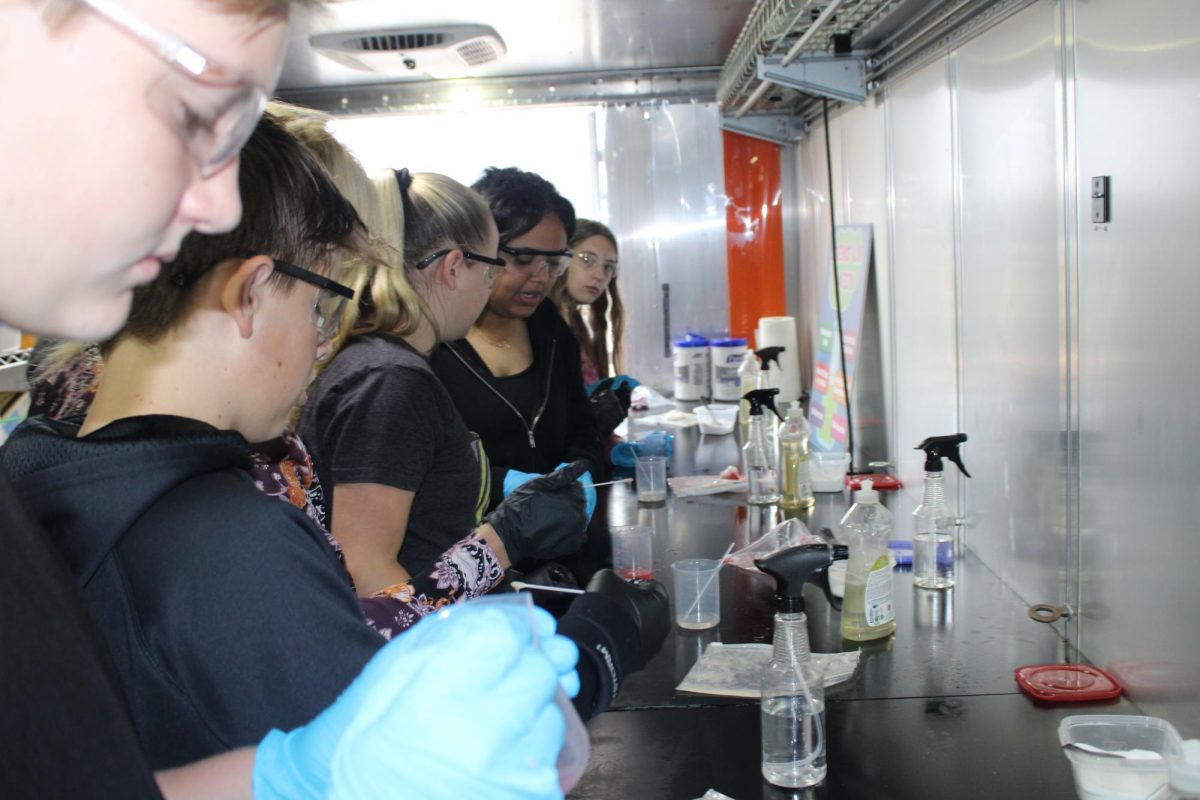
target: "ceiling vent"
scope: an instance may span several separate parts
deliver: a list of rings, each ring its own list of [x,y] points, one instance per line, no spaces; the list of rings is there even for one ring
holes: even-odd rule
[[[504,42],[493,28],[481,25],[448,25],[417,28],[399,28],[327,33],[312,36],[309,41],[315,50],[344,65],[355,69],[397,76],[414,73],[423,73],[435,78],[462,77],[474,70],[500,60],[506,53]]]

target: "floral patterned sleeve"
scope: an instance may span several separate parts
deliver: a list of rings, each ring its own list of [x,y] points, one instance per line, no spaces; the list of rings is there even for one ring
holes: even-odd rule
[[[389,587],[368,598],[360,598],[360,605],[370,626],[387,638],[404,631],[425,617],[450,604],[481,596],[497,586],[503,578],[504,572],[497,556],[481,535],[472,534],[451,547],[426,571],[412,577],[410,581]]]

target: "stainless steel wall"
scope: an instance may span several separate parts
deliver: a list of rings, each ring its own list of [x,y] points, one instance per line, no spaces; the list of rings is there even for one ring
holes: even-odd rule
[[[1143,708],[1177,722],[1186,717],[1187,735],[1200,735],[1196,696],[1200,679],[1200,627],[1187,621],[1200,605],[1200,516],[1195,501],[1197,410],[1200,406],[1200,372],[1195,366],[1200,330],[1195,308],[1199,296],[1200,208],[1200,4],[1174,0],[1075,2],[1072,20],[1075,46],[1078,176],[1073,188],[1082,199],[1078,226],[1079,322],[1081,648],[1096,661],[1120,671]],[[1112,175],[1112,222],[1103,226],[1091,225],[1087,200],[1090,176]]]
[[[613,106],[597,109],[598,156],[611,227],[620,239],[620,283],[629,321],[626,333],[627,372],[660,389],[670,389],[673,383],[669,341],[689,331],[710,335],[728,332],[723,155],[718,109],[715,104],[693,103]],[[669,286],[669,307],[663,305],[663,284]]]
[[[967,545],[1026,599],[1077,605],[1075,621],[1061,629],[1089,660],[1115,670],[1144,712],[1165,717],[1190,736],[1200,735],[1200,629],[1184,622],[1200,604],[1200,520],[1189,495],[1200,381],[1190,362],[1200,343],[1200,321],[1191,309],[1200,291],[1200,227],[1190,217],[1200,210],[1200,37],[1200,4],[1155,0],[1042,0],[892,86],[873,104],[841,110],[831,120],[836,221],[876,224],[876,259],[884,333],[891,449],[912,503],[920,487],[921,457],[909,449],[924,435],[964,429],[971,437],[964,459],[975,477],[959,485]],[[818,124],[794,152],[801,202],[801,292],[812,292],[828,261],[824,131]],[[1114,219],[1104,227],[1090,223],[1089,178],[1112,175]]]

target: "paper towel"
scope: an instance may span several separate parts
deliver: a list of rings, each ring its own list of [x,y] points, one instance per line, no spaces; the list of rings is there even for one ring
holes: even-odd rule
[[[779,356],[779,369],[772,368],[772,385],[780,389],[778,401],[792,402],[799,399],[802,389],[800,370],[799,347],[796,322],[795,318],[787,316],[759,318],[756,336],[756,345],[758,349],[771,346],[778,346],[786,348]]]

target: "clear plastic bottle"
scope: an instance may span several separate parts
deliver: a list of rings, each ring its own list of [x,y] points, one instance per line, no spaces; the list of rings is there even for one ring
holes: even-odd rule
[[[806,614],[781,612],[775,615],[774,648],[773,657],[763,672],[761,710],[762,732],[762,775],[772,785],[790,788],[811,786],[823,780],[826,774],[823,676],[809,656]]]
[[[749,419],[749,439],[743,447],[744,470],[748,481],[748,495],[747,500],[750,504],[765,505],[777,503],[780,499],[778,475],[769,454],[766,432],[768,427],[773,429],[775,425],[767,423],[761,404],[761,390],[756,390],[747,394],[751,408]]]
[[[740,396],[743,398],[740,403],[739,424],[740,434],[743,445],[749,441],[748,429],[749,425],[750,405],[748,401],[744,399],[747,394],[757,388],[759,369],[756,355],[751,352],[746,354],[738,371],[740,383]]]
[[[865,641],[890,636],[896,629],[893,595],[893,577],[887,544],[893,528],[893,516],[881,504],[871,481],[865,480],[855,496],[855,503],[843,518],[839,530],[839,539],[850,547],[850,556],[847,564],[842,615],[842,637],[854,641]]]
[[[915,586],[925,589],[946,589],[955,586],[954,569],[955,565],[953,517],[945,503],[944,472],[926,470],[922,501],[913,513],[914,526],[913,549],[913,578]]]
[[[798,509],[809,508],[815,504],[815,499],[813,494],[809,458],[809,443],[810,429],[803,412],[802,404],[798,401],[791,404],[788,410],[787,417],[779,429],[779,439],[781,470],[781,494],[780,507],[787,509]]]

